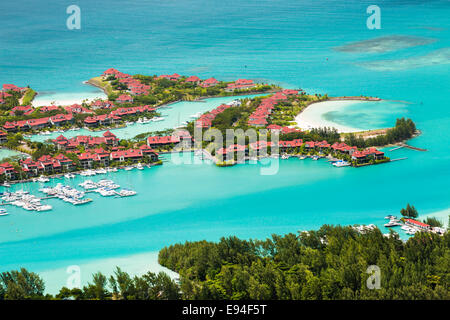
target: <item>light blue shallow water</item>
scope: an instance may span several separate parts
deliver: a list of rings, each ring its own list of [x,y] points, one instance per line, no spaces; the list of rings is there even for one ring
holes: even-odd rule
[[[165,73],[194,74],[203,78],[212,76],[225,80],[241,77],[259,79],[330,95],[369,95],[400,101],[380,110],[368,110],[357,105],[327,116],[344,125],[366,127],[390,125],[400,115],[411,117],[423,134],[409,142],[413,145],[428,148],[428,153],[400,149],[389,154],[392,158],[409,157],[404,161],[363,168],[334,168],[325,162],[291,159],[281,162],[278,174],[266,177],[259,174],[259,165],[240,165],[229,169],[205,165],[178,165],[168,162],[162,166],[143,171],[119,172],[112,177],[121,184],[133,186],[140,194],[128,199],[104,199],[94,195],[94,201],[81,209],[50,200],[55,210],[37,215],[20,209],[10,209],[11,215],[0,218],[0,269],[5,270],[23,266],[36,271],[51,270],[73,264],[100,261],[157,250],[166,245],[180,241],[204,239],[214,240],[232,234],[246,238],[316,228],[325,223],[339,224],[374,223],[382,225],[385,214],[396,213],[408,202],[413,203],[421,213],[444,212],[450,207],[450,144],[448,101],[450,89],[450,60],[445,53],[450,46],[449,1],[378,1],[382,14],[382,30],[368,30],[365,25],[367,1],[235,1],[129,1],[125,7],[120,1],[78,1],[82,11],[82,29],[76,32],[65,29],[65,2],[21,0],[4,4],[0,14],[0,83],[28,84],[39,91],[57,94],[89,91],[82,82],[112,66],[128,73],[157,74]],[[380,53],[344,53],[332,49],[351,42],[392,35],[406,35],[436,39],[430,44]],[[54,282],[48,290],[53,291],[62,284]],[[26,188],[37,190],[37,185],[29,184]]]

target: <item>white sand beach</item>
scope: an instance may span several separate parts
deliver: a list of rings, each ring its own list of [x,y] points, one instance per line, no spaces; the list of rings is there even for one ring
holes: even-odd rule
[[[348,106],[355,103],[365,103],[365,101],[357,100],[345,100],[341,101],[326,101],[322,102],[314,103],[310,105],[302,112],[295,117],[296,126],[302,129],[307,130],[314,128],[325,127],[334,127],[340,132],[346,133],[347,132],[355,132],[364,131],[361,128],[345,126],[337,123],[326,120],[323,116],[326,113],[339,110]]]
[[[99,90],[98,92],[63,93],[47,94],[38,94],[33,101],[32,104],[34,107],[55,105],[59,105],[63,106],[77,104],[81,104],[85,100],[92,101],[98,99],[104,99],[108,97],[105,94]]]

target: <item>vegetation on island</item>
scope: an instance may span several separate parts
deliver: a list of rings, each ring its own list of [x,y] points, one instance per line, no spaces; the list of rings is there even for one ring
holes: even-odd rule
[[[135,96],[135,101],[144,104],[157,105],[157,106],[181,100],[191,101],[208,97],[225,96],[229,96],[270,91],[279,89],[277,85],[261,84],[255,84],[254,87],[246,89],[236,89],[232,91],[225,90],[228,84],[233,82],[219,81],[216,85],[208,87],[203,87],[195,83],[190,83],[185,81],[187,77],[183,76],[176,80],[172,80],[165,78],[158,77],[157,75],[149,76],[137,74],[133,76],[134,79],[139,80],[142,84],[150,86],[148,94]],[[111,88],[108,93],[108,99],[114,102],[121,93],[125,93],[128,89],[127,85],[121,82],[112,75],[103,80],[97,80],[95,85],[105,88],[109,86]]]
[[[450,269],[450,237],[448,232],[442,236],[421,232],[404,242],[399,239],[397,234],[393,233],[386,237],[377,229],[362,234],[350,227],[334,227],[326,225],[318,230],[282,236],[275,235],[263,241],[241,240],[235,237],[223,238],[217,243],[202,241],[173,245],[160,251],[159,263],[180,274],[180,287],[184,298],[189,299],[364,299],[449,299]],[[366,271],[370,265],[379,266],[381,273],[380,290],[371,290],[366,285],[369,275]]]
[[[345,135],[345,144],[357,146],[358,148],[362,148],[374,146],[383,146],[400,142],[409,139],[414,136],[417,132],[415,124],[411,119],[399,118],[396,122],[395,127],[388,129],[384,135],[380,135],[366,139],[361,136],[357,136],[352,133]]]
[[[159,263],[179,274],[180,280],[174,280],[164,273],[157,274],[150,272],[141,276],[132,276],[118,268],[110,278],[99,272],[92,276],[92,281],[82,288],[70,289],[64,286],[55,296],[44,293],[45,284],[37,274],[25,270],[0,273],[0,299],[44,299],[147,300],[187,299],[192,300],[240,300],[247,299],[264,300],[269,299],[292,300],[338,300],[342,299],[365,300],[383,300],[450,299],[450,236],[448,232],[441,236],[433,233],[418,232],[404,243],[394,231],[385,237],[378,228],[361,232],[350,226],[336,226],[324,225],[319,230],[287,234],[283,236],[276,235],[264,240],[242,240],[235,237],[221,238],[219,242],[199,241],[173,245],[163,248],[159,254]],[[375,287],[374,275],[368,272],[368,267],[376,265],[379,269],[379,287]]]
[[[408,203],[406,207],[401,209],[400,212],[403,217],[410,218],[416,218],[418,217],[418,213],[417,209],[413,206],[412,206]]]

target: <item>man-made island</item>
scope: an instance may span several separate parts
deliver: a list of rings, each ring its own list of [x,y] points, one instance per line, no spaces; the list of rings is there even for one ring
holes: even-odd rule
[[[15,182],[28,180],[43,175],[56,175],[104,167],[123,167],[139,164],[161,164],[158,153],[198,150],[209,156],[219,166],[227,166],[248,160],[255,160],[270,156],[285,159],[294,156],[304,159],[308,156],[314,160],[325,157],[337,167],[346,166],[358,167],[391,161],[377,147],[399,142],[412,137],[417,131],[411,119],[398,119],[394,127],[367,138],[338,132],[335,128],[313,128],[302,130],[296,126],[296,120],[310,104],[326,101],[355,99],[367,101],[377,101],[381,99],[372,97],[330,97],[318,94],[310,95],[302,90],[284,89],[274,85],[257,83],[247,79],[224,82],[214,78],[202,79],[196,76],[167,75],[151,76],[125,74],[111,67],[99,77],[93,78],[88,82],[103,89],[108,95],[108,100],[97,100],[79,105],[59,106],[55,105],[35,107],[28,105],[35,93],[31,88],[22,88],[12,85],[4,85],[1,94],[0,142],[4,147],[21,151],[30,155],[25,159],[14,159],[0,164],[0,182]],[[243,99],[220,105],[213,110],[196,116],[179,127],[158,132],[142,132],[132,139],[120,139],[110,131],[105,131],[101,137],[84,135],[66,138],[63,132],[84,128],[91,131],[125,127],[130,124],[164,120],[159,111],[171,103],[182,100],[192,101],[209,97],[241,95],[259,93],[257,97]],[[228,129],[237,132],[234,141],[209,141],[203,138],[211,128],[225,136]],[[31,134],[47,134],[52,131],[58,131],[62,135],[42,143],[29,140]],[[253,141],[246,136],[250,129],[255,135]]]

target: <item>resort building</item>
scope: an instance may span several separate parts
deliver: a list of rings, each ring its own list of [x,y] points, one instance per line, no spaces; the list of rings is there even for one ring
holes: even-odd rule
[[[254,80],[243,79],[239,79],[232,83],[228,84],[226,88],[225,87],[225,91],[230,92],[231,92],[238,89],[242,90],[243,89],[247,89],[255,87],[257,85],[252,81]]]
[[[116,74],[120,72],[119,71],[113,68],[111,68],[103,72],[102,77],[103,80],[106,80],[108,77],[113,76],[115,77]]]
[[[227,160],[231,160],[234,159],[235,154],[238,158],[240,154],[247,157],[249,154],[249,150],[246,146],[237,144],[232,144],[225,148],[221,148],[216,151],[216,154],[219,160],[223,161]],[[244,159],[240,159],[238,160],[242,160]]]
[[[106,126],[113,125],[116,121],[120,121],[122,119],[118,116],[116,116],[112,114],[102,114],[104,115],[92,116],[85,118],[84,122],[84,126],[89,127]]]
[[[409,219],[409,218],[404,220],[406,225],[407,225],[421,229],[427,231],[431,229],[431,226],[422,222],[413,219]]]
[[[176,81],[180,79],[182,77],[179,74],[175,73],[171,75],[161,75],[157,78],[159,79],[163,79],[164,78],[172,81]]]
[[[54,116],[41,118],[24,120],[17,121],[7,122],[3,125],[3,129],[8,132],[12,132],[21,131],[42,129],[43,128],[53,126],[59,126],[75,122],[72,114],[58,114]]]
[[[84,169],[88,169],[93,167],[95,161],[98,159],[95,154],[93,154],[89,152],[85,152],[78,155],[78,158],[80,162],[81,167]]]
[[[203,81],[200,85],[200,86],[205,88],[214,86],[218,84],[219,82],[219,81],[212,77],[210,78],[209,78]]]
[[[3,92],[10,91],[20,92],[24,92],[29,88],[25,87],[19,87],[13,84],[3,84],[2,90]]]
[[[23,115],[28,115],[30,114],[35,110],[31,107],[33,106],[27,105],[29,106],[17,106],[12,108],[10,112],[11,117],[12,116]]]
[[[201,82],[201,79],[199,77],[195,76],[191,76],[185,79],[186,84],[187,83],[189,83],[197,85]]]
[[[70,106],[66,106],[65,105],[64,110],[69,113],[83,114],[90,113],[94,113],[94,112],[78,104],[74,104]]]
[[[133,98],[129,95],[127,95],[123,94],[125,95],[120,95],[116,100],[117,103],[133,103]]]
[[[60,108],[60,107],[53,105],[49,106],[42,106],[38,108],[38,110],[40,113],[44,113],[53,111],[58,110],[63,110],[61,109]]]
[[[170,136],[151,136],[147,138],[147,145],[151,148],[158,148],[170,146],[174,144],[176,144],[180,142],[180,138],[178,136],[172,135]]]
[[[114,103],[108,100],[96,100],[92,102],[90,106],[92,110],[103,109],[109,109],[115,107]]]
[[[249,116],[248,125],[256,127],[265,127],[268,123],[267,119],[270,115],[275,107],[275,106],[279,101],[287,99],[286,95],[280,92],[278,92],[270,97],[263,99],[260,104],[253,113]],[[271,127],[277,131],[278,127]]]
[[[76,149],[80,146],[87,148],[92,148],[97,147],[103,144],[110,147],[114,147],[118,145],[119,140],[114,134],[107,130],[101,137],[93,136],[76,136],[68,139],[62,135],[58,136],[57,138],[53,140],[53,143],[60,149],[68,151]]]
[[[384,158],[384,153],[380,151],[375,148],[371,147],[364,150],[360,151],[357,150],[352,153],[352,159],[356,161],[358,163],[366,163],[370,161],[371,159],[380,160]]]
[[[222,113],[225,110],[233,106],[231,105],[225,104],[221,104],[221,105],[214,109],[202,115],[196,120],[195,125],[198,128],[208,128],[212,126],[212,122],[218,114]]]
[[[29,175],[27,176],[35,176],[39,175],[40,170],[40,166],[39,162],[35,161],[33,161],[31,157],[30,157],[23,160],[21,160],[20,163],[21,166],[23,171]]]
[[[69,113],[70,114],[60,114],[53,116],[52,115],[49,119],[50,124],[56,126],[62,126],[64,125],[73,123],[74,119],[73,115]]]
[[[5,163],[0,164],[0,175],[4,175],[6,179],[11,180],[15,180],[17,177],[17,172],[14,168],[10,163],[7,162]]]
[[[7,133],[4,131],[0,130],[0,144],[2,144],[6,142],[7,142]]]

